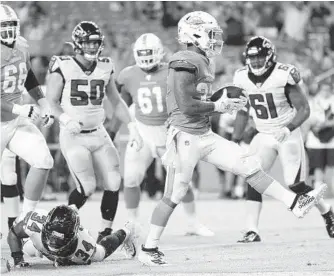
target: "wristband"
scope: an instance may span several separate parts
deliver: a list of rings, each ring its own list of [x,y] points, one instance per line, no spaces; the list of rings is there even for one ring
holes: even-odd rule
[[[21,105],[15,104],[14,104],[12,109],[12,113],[18,115],[21,113],[22,107]]]

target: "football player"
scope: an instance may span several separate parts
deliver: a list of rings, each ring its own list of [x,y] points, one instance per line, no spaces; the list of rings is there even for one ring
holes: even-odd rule
[[[101,179],[104,186],[104,191],[101,203],[102,225],[102,230],[99,235],[98,241],[111,233],[112,222],[115,218],[118,202],[121,179],[119,167],[119,155],[103,124],[105,117],[105,111],[102,105],[103,100],[106,96],[115,111],[115,115],[128,126],[130,133],[130,141],[138,151],[142,146],[142,139],[136,129],[136,124],[132,122],[128,108],[120,96],[115,84],[114,75],[114,65],[109,57],[99,57],[104,46],[104,37],[99,27],[93,22],[83,21],[76,25],[72,33],[72,38],[76,54],[75,56],[53,56],[50,62],[49,69],[50,73],[47,82],[47,97],[50,102],[56,117],[60,123],[60,134],[59,138],[61,150],[66,160],[71,173],[78,187],[73,190],[69,197],[69,205],[74,204],[78,209],[82,207],[90,195],[95,191],[97,178]]]
[[[213,133],[209,121],[209,116],[214,112],[224,113],[228,112],[232,113],[245,107],[247,100],[243,95],[232,99],[225,92],[214,102],[208,100],[211,95],[212,83],[214,79],[214,74],[211,57],[220,54],[223,46],[222,31],[214,17],[205,12],[197,11],[185,15],[178,23],[178,41],[187,46],[187,50],[176,52],[169,62],[169,69],[167,83],[167,109],[169,116],[168,120],[167,149],[163,159],[168,168],[168,175],[174,180],[166,183],[166,193],[153,212],[148,236],[145,243],[142,247],[138,257],[141,263],[151,266],[158,266],[167,264],[163,257],[163,253],[158,250],[158,243],[168,221],[175,208],[187,191],[195,165],[201,160],[211,163],[223,170],[244,176],[248,182],[259,192],[273,197],[284,203],[297,217],[302,217],[307,213],[324,191],[323,187],[303,195],[299,195],[285,188],[262,170],[260,164],[255,155],[245,155],[240,146]]]
[[[133,103],[135,110],[134,114],[138,130],[144,141],[144,146],[138,152],[132,143],[128,143],[125,154],[124,183],[124,197],[130,220],[136,220],[137,216],[141,190],[140,185],[145,177],[145,173],[154,158],[162,156],[165,150],[167,130],[164,124],[168,116],[166,107],[167,73],[168,68],[167,64],[162,62],[164,55],[163,46],[160,39],[155,35],[151,33],[147,33],[141,35],[135,42],[133,51],[136,65],[127,67],[121,71],[117,79],[118,86],[123,98],[129,105]],[[189,218],[188,234],[192,234],[206,236],[212,236],[215,234],[205,227],[196,220],[195,211],[194,195],[192,189],[189,189],[187,194],[182,201],[186,212]]]
[[[44,137],[37,127],[32,123],[42,118],[42,125],[49,128],[53,122],[53,117],[48,103],[31,68],[30,59],[27,42],[24,38],[20,36],[20,25],[18,17],[12,8],[6,5],[0,5],[1,28],[1,34],[0,38],[1,42],[1,156],[6,148],[23,159],[31,166],[25,182],[25,193],[23,205],[23,212],[27,213],[35,208],[42,194],[48,175],[49,171],[53,166],[53,160]],[[15,185],[10,185],[14,180],[14,175],[8,175],[8,179],[1,178],[4,182],[3,190],[5,197],[9,197],[14,194]],[[30,95],[38,104],[23,104],[22,94],[26,89]]]
[[[98,262],[102,261],[112,254],[119,246],[123,244],[124,253],[127,257],[132,258],[136,255],[135,241],[136,237],[131,230],[128,222],[125,227],[106,236],[97,243],[93,237],[89,234],[89,231],[81,226],[79,215],[75,206],[60,205],[54,208],[49,212],[41,209],[37,209],[28,213],[22,219],[18,218],[9,232],[7,240],[11,251],[11,255],[14,261],[15,267],[26,267],[30,265],[25,261],[23,255],[25,253],[31,257],[42,257],[44,256],[53,262],[54,266],[83,265],[87,265],[93,262]],[[22,239],[30,238],[23,244]]]
[[[293,65],[277,62],[275,47],[269,39],[261,36],[257,36],[250,39],[245,50],[246,66],[236,71],[233,83],[247,91],[251,111],[258,134],[253,139],[250,146],[250,151],[259,154],[262,168],[266,171],[270,170],[278,155],[282,164],[285,183],[294,192],[298,194],[305,194],[314,190],[305,183],[306,177],[306,165],[304,144],[300,127],[308,118],[310,114],[310,108],[304,92],[300,84],[302,80],[298,69]],[[262,206],[262,195],[248,184],[247,201],[247,209],[248,213],[247,224],[248,230],[239,242],[256,242],[261,240],[258,228],[259,219]],[[334,215],[330,205],[322,199],[315,205],[324,218],[329,237],[334,238]],[[236,120],[233,140],[239,142],[248,119],[248,110],[246,111],[239,111]]]

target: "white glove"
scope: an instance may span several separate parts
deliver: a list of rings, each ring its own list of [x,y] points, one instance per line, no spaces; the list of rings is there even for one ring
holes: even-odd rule
[[[285,127],[279,130],[274,133],[274,137],[277,141],[281,143],[285,142],[288,138],[290,136],[291,132],[289,129],[290,128]]]
[[[38,120],[40,116],[40,109],[35,105],[28,105],[30,104],[22,105],[14,104],[12,111],[13,114],[16,114],[22,117],[28,118],[34,121]]]
[[[233,111],[238,111],[242,109],[246,106],[247,102],[247,98],[246,97],[234,98],[228,98],[227,95],[227,90],[226,90],[218,101],[214,102],[215,106],[214,112],[215,111],[222,113],[226,113],[233,114]]]
[[[49,104],[45,98],[43,98],[39,100],[38,103],[41,109],[42,126],[46,128],[47,128],[51,127],[54,122],[54,117],[52,114],[51,108]]]
[[[65,113],[62,113],[59,118],[59,120],[72,135],[80,133],[81,129],[81,125],[80,122],[74,120],[69,116]]]
[[[128,126],[129,132],[129,142],[131,143],[135,143],[137,145],[137,149],[135,150],[139,151],[143,146],[143,140],[137,129],[136,124],[135,122],[131,122],[126,126]]]

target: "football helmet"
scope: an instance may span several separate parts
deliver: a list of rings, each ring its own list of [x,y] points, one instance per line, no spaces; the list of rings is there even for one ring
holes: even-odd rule
[[[205,53],[207,57],[212,57],[220,54],[222,50],[223,44],[223,32],[219,25],[214,17],[209,14],[205,12],[199,11],[195,11],[187,14],[181,18],[178,24],[178,40],[180,44],[186,44],[184,45],[192,44],[200,49]]]
[[[137,65],[142,69],[147,71],[150,70],[159,64],[162,60],[164,55],[164,51],[163,46],[161,40],[157,36],[152,33],[145,33],[140,36],[136,41],[133,48],[134,57]]]
[[[257,36],[251,38],[247,44],[244,54],[245,60],[247,65],[252,73],[257,76],[263,75],[271,66],[275,64],[276,60],[276,52],[275,47],[270,40],[262,36]]]
[[[90,21],[81,21],[73,30],[72,35],[72,39],[74,46],[74,50],[78,53],[82,55],[88,60],[92,61],[96,60],[102,51],[104,47],[104,36],[101,31],[99,27],[94,22]],[[98,42],[98,45],[92,42]]]
[[[43,225],[41,237],[42,237],[42,242],[44,246],[52,255],[63,256],[67,254],[72,249],[72,245],[77,241],[77,234],[79,229],[80,223],[80,219],[78,214],[75,209],[65,205],[61,205],[54,208],[49,212],[45,222]]]
[[[15,12],[12,8],[7,5],[0,4],[0,18],[1,26],[0,31],[1,43],[6,44],[4,45],[10,46],[14,43],[20,34],[20,27],[19,20],[16,13]]]

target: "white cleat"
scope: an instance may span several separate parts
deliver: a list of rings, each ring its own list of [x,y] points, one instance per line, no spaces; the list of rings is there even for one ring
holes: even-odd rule
[[[323,196],[323,195],[327,188],[327,185],[323,183],[323,184],[320,185],[315,189],[305,194],[301,194],[297,195],[290,209],[293,213],[293,214],[299,218],[303,218],[310,210],[314,205],[318,203],[318,202]]]
[[[123,252],[126,258],[131,259],[135,257],[137,253],[137,241],[138,235],[137,237],[135,226],[133,223],[127,222],[124,227],[123,229],[126,233],[126,237],[123,243],[123,245],[121,249]]]
[[[158,248],[147,249],[142,245],[141,249],[138,255],[138,261],[147,266],[168,266],[168,263],[163,259],[164,255],[160,250],[159,252]]]
[[[188,228],[190,229],[186,232],[186,235],[193,235],[207,237],[211,237],[215,235],[216,234],[205,226],[199,223],[196,224],[192,226]]]

